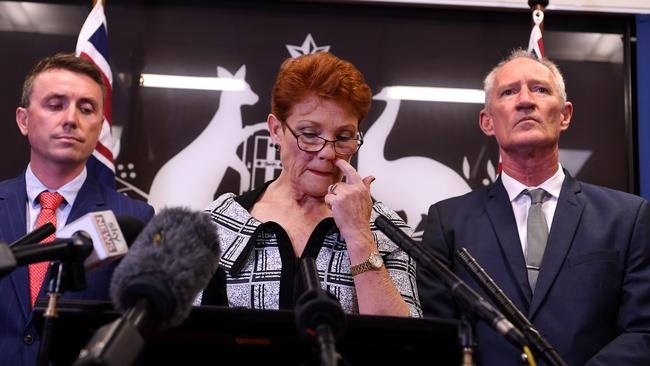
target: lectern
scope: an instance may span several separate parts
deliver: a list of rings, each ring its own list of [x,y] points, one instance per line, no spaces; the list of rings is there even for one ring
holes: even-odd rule
[[[199,365],[208,360],[210,364],[229,364],[234,361],[241,365],[281,364],[286,365],[318,365],[318,358],[313,355],[308,343],[299,336],[296,330],[293,311],[271,311],[209,306],[195,307],[188,319],[179,327],[145,334],[146,346],[138,361],[138,365]],[[357,315],[346,315],[348,324],[346,332],[336,348],[349,365],[417,364],[418,359],[432,365],[459,365],[461,352],[458,342],[458,322],[453,320],[433,319],[421,319]],[[50,355],[53,366],[73,364],[80,350],[98,328],[119,316],[110,302],[100,302],[67,300],[59,303],[59,316],[55,323],[52,334]],[[35,321],[38,328],[42,325],[42,316],[46,303],[37,302],[35,310]]]

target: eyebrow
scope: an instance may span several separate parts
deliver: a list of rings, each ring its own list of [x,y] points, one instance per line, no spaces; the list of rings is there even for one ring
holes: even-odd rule
[[[545,81],[541,79],[533,79],[529,80],[529,85],[530,83],[537,84],[542,84],[549,85],[553,85],[553,82],[551,81]]]
[[[42,99],[46,101],[53,99],[60,99],[65,98],[65,95],[61,94],[53,93],[49,93],[51,94],[48,94]]]
[[[300,119],[295,121],[296,124],[302,125],[298,128],[313,127],[317,127],[322,128],[322,122],[315,121],[307,119]],[[341,126],[340,126],[336,129],[339,130],[348,129],[352,129],[354,130],[356,126],[353,124],[346,124]]]
[[[501,90],[521,85],[519,79],[518,81],[514,81],[509,83],[505,83],[500,85],[495,86],[495,90]],[[554,82],[550,81],[545,81],[541,79],[529,79],[526,84],[528,85],[533,84],[539,84],[552,86]]]

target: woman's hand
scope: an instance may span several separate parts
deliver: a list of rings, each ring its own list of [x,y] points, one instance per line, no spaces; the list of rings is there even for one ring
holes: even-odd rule
[[[370,230],[369,224],[372,208],[372,201],[370,193],[370,185],[376,179],[372,176],[362,178],[354,168],[353,166],[343,159],[337,159],[333,162],[343,173],[346,178],[346,182],[339,182],[334,184],[329,187],[328,192],[324,198],[326,203],[332,211],[334,219],[342,235],[348,243],[365,242],[372,241],[372,236]]]
[[[376,179],[372,176],[362,178],[354,168],[345,160],[337,159],[334,163],[345,175],[346,181],[331,185],[325,197],[326,204],[331,208],[334,219],[339,230],[346,242],[351,265],[356,265],[368,259],[371,252],[378,249],[370,230],[370,219],[373,205],[370,193],[370,184]],[[382,267],[378,270],[367,271],[353,277],[355,284],[360,313],[365,314],[403,316],[408,316],[409,308],[394,284],[386,268]]]

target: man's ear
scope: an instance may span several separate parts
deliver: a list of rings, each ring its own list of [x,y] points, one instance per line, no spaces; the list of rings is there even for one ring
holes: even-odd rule
[[[16,110],[16,122],[20,131],[22,135],[27,136],[28,132],[28,126],[29,120],[28,113],[26,109],[27,108],[19,107]]]
[[[573,107],[572,103],[567,101],[564,106],[564,107],[561,113],[562,119],[560,122],[561,131],[565,131],[569,127],[571,120],[573,112]]]
[[[494,127],[492,118],[486,108],[485,108],[480,111],[479,118],[479,125],[484,134],[488,136],[493,136],[495,135],[494,131]]]

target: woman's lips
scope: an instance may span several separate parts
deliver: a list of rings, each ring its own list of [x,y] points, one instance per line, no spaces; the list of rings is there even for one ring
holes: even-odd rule
[[[316,175],[321,176],[329,176],[333,175],[333,172],[320,171],[312,169],[309,169],[310,172]]]

